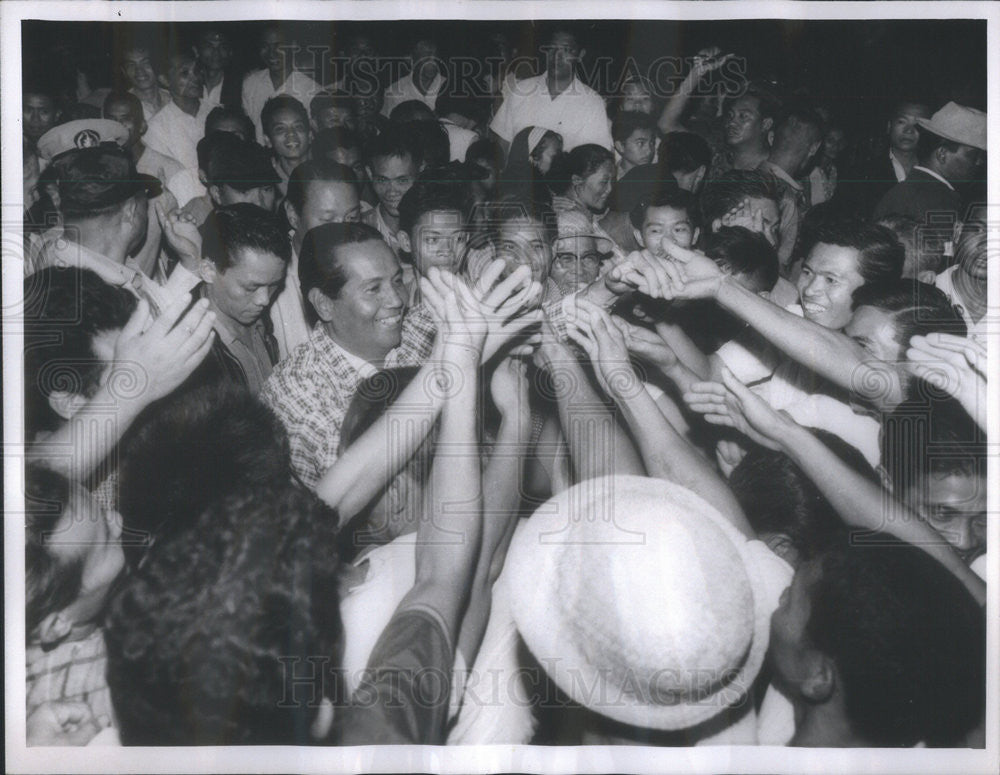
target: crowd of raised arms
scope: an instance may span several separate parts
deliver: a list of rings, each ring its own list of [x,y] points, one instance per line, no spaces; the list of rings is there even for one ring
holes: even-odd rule
[[[974,196],[985,178],[986,113],[957,100],[885,102],[875,137],[852,136],[823,101],[748,77],[737,94],[710,88],[733,55],[712,47],[691,58],[670,95],[638,75],[602,95],[580,77],[589,42],[559,24],[540,35],[536,73],[503,40],[477,95],[453,87],[434,39],[414,39],[406,74],[374,91],[296,67],[287,28],[261,24],[257,69],[235,70],[233,28],[205,24],[181,42],[126,38],[100,88],[82,67],[68,90],[43,60],[26,64],[22,88],[24,171],[25,632],[29,745],[424,744],[922,746],[982,747],[985,715],[987,224]],[[379,38],[357,34],[340,47],[348,64],[377,59]]]

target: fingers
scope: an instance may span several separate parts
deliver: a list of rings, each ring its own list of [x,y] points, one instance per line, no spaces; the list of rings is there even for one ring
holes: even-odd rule
[[[521,265],[513,272],[488,293],[483,301],[484,307],[489,310],[495,310],[513,294],[524,286],[529,285],[531,280],[531,268],[525,265]]]
[[[484,299],[502,274],[506,266],[506,262],[502,259],[494,259],[486,268],[476,281],[475,286],[475,291],[477,298]]]
[[[173,329],[179,319],[192,300],[190,293],[185,293],[173,300],[161,313],[156,319],[147,333],[150,335],[164,336]],[[208,302],[203,299],[198,302],[203,308],[207,308]]]
[[[728,368],[723,367],[721,373],[723,385],[737,397],[742,400],[744,397],[756,398],[756,395],[740,381],[736,378]]]
[[[200,310],[194,307],[174,331],[184,336],[176,349],[177,356],[185,360],[207,343],[210,347],[214,324],[216,319],[215,313],[207,310],[207,305]]]
[[[444,310],[444,301],[436,286],[425,277],[421,277],[419,281],[419,285],[422,297],[432,315],[439,326],[444,320],[445,315]]]
[[[673,259],[682,263],[687,263],[698,258],[702,255],[698,252],[681,246],[669,241],[664,241],[663,246],[668,255]]]
[[[150,318],[149,302],[145,299],[140,299],[134,312],[122,330],[120,335],[120,339],[127,340],[142,334]]]
[[[206,358],[211,349],[214,338],[214,332],[210,327],[209,334],[193,353],[187,357],[182,366],[182,370],[189,372],[193,372],[196,367]]]

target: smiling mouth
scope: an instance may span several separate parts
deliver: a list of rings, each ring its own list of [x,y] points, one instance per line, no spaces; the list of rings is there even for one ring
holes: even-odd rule
[[[802,307],[804,312],[814,314],[818,314],[826,311],[826,307],[824,306],[813,303],[803,302]]]
[[[402,321],[402,313],[393,316],[381,318],[377,322],[381,325],[388,327],[394,327],[399,325]]]

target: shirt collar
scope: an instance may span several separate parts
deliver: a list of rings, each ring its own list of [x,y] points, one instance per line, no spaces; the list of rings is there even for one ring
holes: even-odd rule
[[[765,161],[766,169],[792,187],[797,191],[802,191],[803,189],[802,185],[788,174],[784,169],[768,160]]]
[[[312,336],[313,342],[331,359],[341,361],[364,378],[374,375],[379,369],[364,359],[348,351],[331,338],[320,321],[316,324]]]
[[[951,191],[955,190],[951,183],[934,171],[925,167],[916,164],[913,169],[915,170],[919,170],[929,175],[938,180],[948,187]]]

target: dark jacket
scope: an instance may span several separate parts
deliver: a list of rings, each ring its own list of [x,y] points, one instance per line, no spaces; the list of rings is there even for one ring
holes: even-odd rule
[[[895,185],[884,195],[876,206],[873,215],[876,220],[888,214],[906,215],[920,223],[925,223],[929,213],[952,213],[956,219],[962,216],[962,201],[960,195],[938,179],[919,169],[913,169],[905,181]]]

